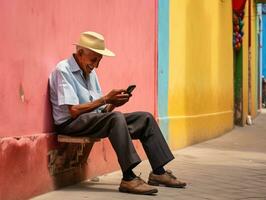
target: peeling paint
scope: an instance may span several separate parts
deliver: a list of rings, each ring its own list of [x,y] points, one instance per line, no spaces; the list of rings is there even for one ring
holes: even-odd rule
[[[22,84],[20,84],[19,90],[19,94],[21,102],[24,103],[25,101],[25,97],[24,90]]]
[[[58,149],[55,149],[48,152],[48,167],[51,175],[54,176],[58,174],[61,174],[74,169],[75,168],[80,168],[83,166],[82,165],[86,164],[87,159],[93,144],[79,144],[63,143],[61,144],[60,144]]]

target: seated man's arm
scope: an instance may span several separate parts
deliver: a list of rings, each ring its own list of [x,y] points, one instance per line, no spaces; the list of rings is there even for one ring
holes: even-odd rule
[[[104,97],[101,98],[96,100],[95,101],[82,104],[74,105],[68,105],[69,112],[72,118],[75,118],[84,113],[93,111],[94,110],[101,106],[103,106],[105,103],[104,98],[103,100]]]
[[[130,95],[124,92],[126,91],[122,89],[118,90],[113,90],[106,95],[94,101],[82,104],[74,105],[70,105],[68,106],[70,114],[72,118],[75,118],[84,113],[93,111],[94,110],[103,105],[108,104],[104,110],[107,112],[109,112],[113,110],[114,108],[122,105],[128,102]]]

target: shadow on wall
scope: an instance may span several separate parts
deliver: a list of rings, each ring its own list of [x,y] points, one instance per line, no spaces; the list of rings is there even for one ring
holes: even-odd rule
[[[47,80],[46,88],[46,92],[44,98],[45,98],[45,102],[43,106],[44,106],[43,119],[43,123],[42,132],[47,133],[55,132],[54,131],[53,121],[52,110],[52,106],[50,100],[50,96],[49,81]]]
[[[216,103],[215,107],[221,111],[231,111],[231,116],[228,122],[228,126],[225,126],[226,130],[224,131],[230,131],[233,127],[234,93],[234,78],[233,76],[234,72],[233,47],[232,43],[233,39],[233,32],[232,21],[228,20],[232,20],[232,9],[225,4],[225,2],[221,2],[218,11],[218,17],[219,17],[218,21],[217,41],[217,48],[218,46],[217,52],[218,56],[216,73],[214,78],[216,79],[218,83],[220,88],[219,92],[221,93],[217,96]],[[225,97],[227,98],[220,98]]]
[[[44,96],[45,99],[43,117],[43,125],[42,129],[43,133],[50,133],[47,140],[46,140],[48,148],[47,155],[47,165],[50,176],[52,178],[53,186],[55,189],[70,185],[79,182],[83,180],[87,177],[86,171],[87,165],[87,160],[90,152],[93,146],[93,144],[62,143],[58,142],[57,135],[52,133],[55,133],[53,122],[52,109],[52,105],[50,101],[50,94],[49,79],[46,85],[46,92]]]
[[[87,144],[62,143],[57,143],[48,153],[48,169],[53,181],[54,188],[59,188],[79,182],[85,179],[88,175],[86,169],[88,166],[88,157],[93,146],[93,143]],[[53,140],[57,141],[56,136]]]

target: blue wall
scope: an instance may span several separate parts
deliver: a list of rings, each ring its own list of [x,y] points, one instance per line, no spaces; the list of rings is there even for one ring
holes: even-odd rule
[[[168,79],[169,57],[169,0],[159,0],[158,13],[158,108],[159,120],[160,126],[165,137],[167,140],[168,126]]]
[[[266,5],[262,5],[262,74],[265,78],[266,76]]]

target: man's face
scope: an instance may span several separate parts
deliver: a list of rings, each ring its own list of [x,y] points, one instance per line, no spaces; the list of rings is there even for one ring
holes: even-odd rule
[[[95,52],[89,50],[87,51],[82,50],[78,52],[79,56],[79,64],[82,66],[80,66],[86,75],[90,73],[94,68],[98,68],[100,62],[102,58],[102,55]]]

